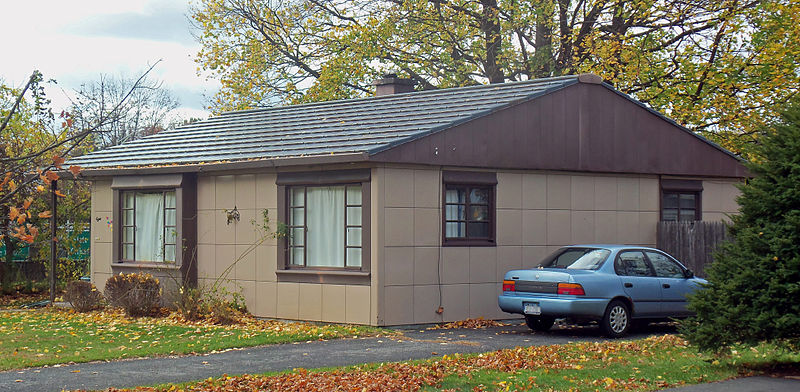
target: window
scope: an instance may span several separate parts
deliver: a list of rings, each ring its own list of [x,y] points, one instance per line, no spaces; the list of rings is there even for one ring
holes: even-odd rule
[[[599,268],[611,253],[608,249],[585,248],[563,248],[558,250],[543,260],[539,266],[545,268],[557,268],[576,269],[591,270]]]
[[[362,185],[315,186],[293,186],[288,188],[288,225],[289,229],[288,246],[288,267],[348,268],[360,269],[362,265]]]
[[[176,240],[177,236],[176,213],[176,191],[120,191],[121,201],[120,209],[121,219],[121,259],[128,261],[155,262],[174,262],[176,258]]]
[[[662,179],[661,182],[662,193],[661,206],[661,221],[693,221],[702,219],[701,203],[702,187],[702,181],[696,180],[684,180]]]
[[[442,171],[442,177],[444,185],[442,195],[442,245],[447,246],[495,246],[495,187],[497,183],[495,172]]]
[[[615,263],[615,270],[618,275],[631,276],[654,276],[653,272],[646,260],[642,252],[638,251],[628,251],[620,253]]]
[[[689,221],[700,220],[698,204],[699,195],[695,192],[664,192],[662,202],[662,221]]]
[[[647,256],[654,268],[656,276],[668,278],[684,278],[684,270],[677,263],[661,253],[653,252],[646,252]]]
[[[492,216],[491,204],[492,189],[484,186],[472,186],[448,185],[445,194],[445,238],[450,238],[492,240],[491,226]]]

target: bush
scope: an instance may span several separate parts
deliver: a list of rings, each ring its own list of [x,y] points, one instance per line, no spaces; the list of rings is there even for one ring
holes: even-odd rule
[[[697,314],[682,324],[682,331],[689,341],[704,350],[720,350],[737,343],[755,345],[763,341],[796,344],[800,339],[800,107],[794,107],[783,114],[782,122],[760,137],[756,161],[747,165],[755,177],[740,187],[741,194],[737,200],[740,206],[740,213],[732,217],[731,233],[735,240],[722,246],[721,251],[715,254],[714,261],[707,270],[709,285],[690,297],[690,308]]]
[[[102,300],[103,298],[101,294],[92,283],[81,281],[70,281],[66,287],[65,298],[77,312],[87,312],[93,310],[98,309],[103,307]]]
[[[161,300],[161,288],[158,280],[149,274],[136,273],[124,274],[121,273],[108,279],[105,286],[105,295],[110,305],[123,308],[126,314],[131,317],[142,316],[150,314],[159,307]]]
[[[225,288],[210,286],[212,287],[192,287],[185,284],[178,289],[180,295],[175,303],[178,310],[184,319],[192,321],[203,320],[208,320],[216,324],[225,325],[236,324],[247,311],[243,296],[237,292],[230,292]]]
[[[179,290],[179,296],[176,302],[176,306],[181,315],[187,320],[194,321],[204,319],[207,313],[203,299],[203,291],[199,288],[182,285]]]

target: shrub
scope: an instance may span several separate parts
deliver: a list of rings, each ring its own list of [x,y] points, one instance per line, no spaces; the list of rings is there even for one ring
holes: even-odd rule
[[[223,288],[192,287],[185,285],[180,288],[180,295],[175,304],[178,310],[185,319],[193,321],[206,319],[216,324],[226,325],[238,323],[242,314],[247,312],[243,297],[238,293],[235,292],[231,293]]]
[[[182,285],[179,290],[179,296],[176,302],[176,306],[181,315],[186,319],[192,321],[203,319],[207,313],[203,299],[203,291],[199,288]]]
[[[110,305],[123,308],[126,314],[131,317],[142,316],[150,314],[160,305],[161,299],[161,288],[158,280],[149,274],[136,273],[124,274],[121,273],[108,279],[105,286],[105,295]]]
[[[66,287],[65,298],[77,312],[86,312],[97,309],[102,308],[102,300],[103,298],[101,294],[92,283],[81,281],[70,281]]]
[[[731,233],[736,240],[723,246],[707,272],[709,285],[690,298],[690,308],[697,314],[682,324],[682,330],[688,340],[703,350],[721,350],[735,343],[755,345],[762,341],[796,344],[800,341],[800,247],[800,105],[784,113],[782,121],[759,138],[756,160],[746,166],[756,176],[740,187],[741,194],[737,200],[740,206],[740,213],[732,217]]]

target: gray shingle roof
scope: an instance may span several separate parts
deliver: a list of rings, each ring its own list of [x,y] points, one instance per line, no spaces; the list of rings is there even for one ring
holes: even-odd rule
[[[562,77],[510,83],[428,91],[367,98],[223,113],[218,116],[72,159],[69,163],[89,169],[176,165],[317,156],[356,153],[373,154],[403,143],[452,126],[518,102],[525,101],[578,82],[578,76]]]

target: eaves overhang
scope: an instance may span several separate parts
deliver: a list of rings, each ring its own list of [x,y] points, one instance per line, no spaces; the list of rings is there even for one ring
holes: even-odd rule
[[[363,162],[368,160],[368,154],[363,152],[358,153],[338,154],[311,156],[307,156],[267,159],[242,161],[203,163],[199,164],[129,167],[113,167],[84,169],[78,176],[89,180],[94,177],[99,177],[123,175],[142,175],[176,173],[196,173],[262,169],[295,166],[329,164]]]

